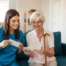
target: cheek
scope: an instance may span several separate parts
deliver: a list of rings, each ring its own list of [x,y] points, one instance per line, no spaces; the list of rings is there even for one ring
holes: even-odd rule
[[[19,27],[20,26],[20,22],[18,22]]]
[[[43,23],[42,23],[38,25],[41,27],[43,27]]]
[[[12,27],[14,25],[13,22],[10,22],[9,25],[9,27]]]
[[[40,25],[43,27],[43,24]]]

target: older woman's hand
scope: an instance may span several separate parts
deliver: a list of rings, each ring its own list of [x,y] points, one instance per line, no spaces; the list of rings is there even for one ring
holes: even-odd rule
[[[42,46],[40,50],[34,50],[40,54],[44,54],[45,49],[44,49]]]

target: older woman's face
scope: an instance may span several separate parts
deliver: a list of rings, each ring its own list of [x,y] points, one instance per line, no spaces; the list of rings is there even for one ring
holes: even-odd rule
[[[36,31],[41,30],[43,27],[43,22],[39,20],[40,21],[36,21],[31,23],[33,27]]]
[[[14,30],[18,29],[18,28],[20,24],[19,20],[19,16],[17,15],[15,16],[10,19],[9,28],[13,29]]]

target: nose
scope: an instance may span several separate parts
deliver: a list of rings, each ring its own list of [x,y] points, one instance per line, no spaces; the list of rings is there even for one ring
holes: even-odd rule
[[[37,26],[38,26],[38,23],[34,24]]]

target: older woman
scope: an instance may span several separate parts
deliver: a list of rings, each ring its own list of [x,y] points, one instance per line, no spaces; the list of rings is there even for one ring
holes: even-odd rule
[[[35,12],[31,15],[30,20],[31,24],[34,29],[34,30],[28,33],[26,37],[28,46],[40,45],[43,47],[39,50],[31,51],[25,50],[24,53],[30,57],[28,63],[29,61],[29,66],[44,66],[45,64],[45,60],[44,55],[47,55],[47,58],[48,66],[57,66],[57,63],[54,56],[54,38],[53,33],[43,28],[43,25],[45,21],[45,19],[41,12],[35,11],[37,12]],[[43,34],[47,33],[51,35],[48,37],[46,37],[46,39],[47,41],[46,40],[47,44],[46,42],[47,46],[46,44],[47,48],[48,49],[44,49],[44,40],[42,34],[45,33]]]

